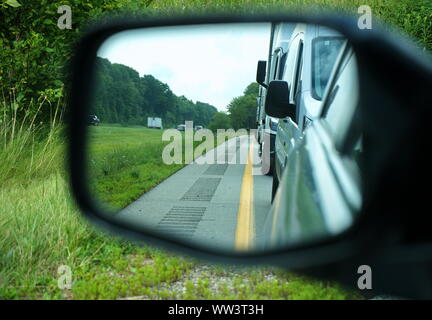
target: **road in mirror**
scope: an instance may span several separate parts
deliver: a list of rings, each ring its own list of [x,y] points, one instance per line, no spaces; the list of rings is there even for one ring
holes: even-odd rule
[[[297,245],[339,234],[351,226],[361,206],[359,159],[362,153],[361,133],[354,130],[359,92],[356,59],[351,47],[341,34],[322,26],[293,23],[238,23],[151,28],[123,31],[108,38],[98,50],[95,66],[95,83],[92,107],[88,114],[88,181],[95,200],[110,218],[143,230],[151,230],[167,237],[214,249],[241,251],[253,251]]]

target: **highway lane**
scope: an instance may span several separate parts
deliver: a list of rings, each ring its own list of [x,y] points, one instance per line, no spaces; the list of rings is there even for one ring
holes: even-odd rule
[[[271,194],[272,178],[261,174],[258,153],[258,145],[253,137],[241,136],[232,139],[217,147],[175,173],[117,214],[116,218],[159,231],[167,235],[200,244],[210,245],[218,249],[245,250],[252,249],[259,236],[271,203]],[[214,160],[212,164],[204,163],[210,159]]]

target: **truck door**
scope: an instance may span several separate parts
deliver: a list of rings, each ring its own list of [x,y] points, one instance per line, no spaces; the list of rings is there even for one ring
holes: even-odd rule
[[[354,54],[350,48],[346,48],[338,63],[331,80],[328,90],[323,96],[323,110],[320,118],[315,120],[305,132],[303,137],[290,155],[287,166],[279,185],[279,189],[274,199],[272,209],[266,222],[267,233],[270,238],[269,247],[299,241],[315,240],[318,238],[341,233],[351,226],[361,206],[362,199],[360,189],[360,168],[359,161],[362,151],[361,131],[359,131],[357,109],[359,98],[357,63]]]
[[[287,81],[290,92],[290,102],[293,103],[297,100],[301,86],[301,74],[303,59],[303,33],[299,33],[293,40],[290,45],[284,62],[285,66],[284,71],[282,75],[281,80]],[[278,133],[275,144],[275,156],[276,173],[280,179],[281,174],[286,166],[287,158],[291,151],[295,147],[295,142],[298,138],[300,134],[298,126],[296,122],[298,120],[287,117],[279,121]]]

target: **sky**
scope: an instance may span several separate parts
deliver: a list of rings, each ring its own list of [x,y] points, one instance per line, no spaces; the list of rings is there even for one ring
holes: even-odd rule
[[[208,103],[217,107],[219,111],[226,111],[226,107],[233,98],[242,95],[244,90],[251,82],[255,83],[257,60],[268,60],[268,53],[270,33],[270,23],[240,23],[236,24],[160,27],[124,31],[116,34],[107,39],[98,50],[98,56],[107,58],[110,62],[124,64],[138,71],[140,75],[150,74],[162,82],[167,83],[176,96],[183,95],[194,102],[199,101]]]

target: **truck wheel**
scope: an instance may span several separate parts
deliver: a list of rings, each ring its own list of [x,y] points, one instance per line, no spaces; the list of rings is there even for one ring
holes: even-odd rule
[[[274,198],[277,191],[279,185],[279,181],[276,175],[274,175],[273,178],[272,185],[272,189],[271,202],[273,203]]]

